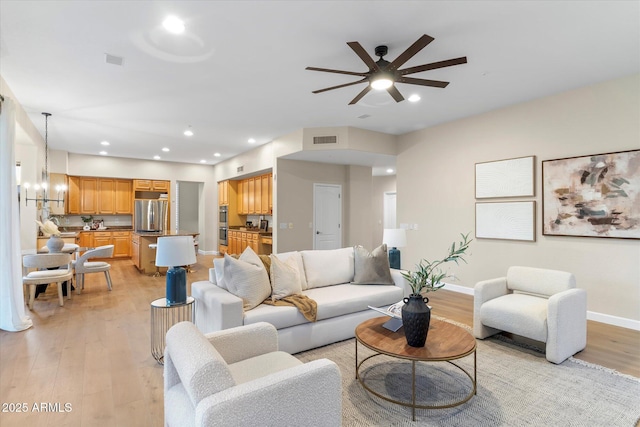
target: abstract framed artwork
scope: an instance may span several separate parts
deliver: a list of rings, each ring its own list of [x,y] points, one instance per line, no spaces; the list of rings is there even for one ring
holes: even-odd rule
[[[640,239],[640,150],[626,151],[542,161],[543,186],[543,235]]]
[[[477,199],[506,197],[531,197],[535,195],[535,179],[534,175],[535,163],[535,155],[526,157],[480,163],[476,163],[475,168],[475,196]]]
[[[476,238],[512,240],[535,241],[535,201],[523,201],[521,202],[498,202],[476,203]]]

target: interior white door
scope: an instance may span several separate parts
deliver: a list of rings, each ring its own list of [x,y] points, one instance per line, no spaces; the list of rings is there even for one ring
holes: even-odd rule
[[[341,226],[342,210],[341,189],[341,185],[321,184],[314,184],[314,249],[339,249],[342,245],[342,230]]]
[[[393,229],[397,228],[396,215],[396,192],[385,192],[384,197],[384,202],[383,221],[385,229]]]

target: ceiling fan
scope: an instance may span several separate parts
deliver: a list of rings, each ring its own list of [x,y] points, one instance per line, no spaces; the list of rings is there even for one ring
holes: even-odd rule
[[[355,104],[361,99],[372,89],[385,90],[399,103],[405,99],[396,87],[394,83],[402,83],[443,88],[447,86],[449,82],[406,77],[410,74],[467,63],[467,57],[461,57],[407,68],[400,70],[399,68],[435,39],[425,34],[416,41],[393,61],[389,62],[382,58],[388,53],[388,47],[383,45],[375,47],[375,55],[379,57],[379,61],[374,61],[359,42],[347,42],[348,45],[370,69],[366,72],[355,72],[313,67],[306,67],[306,70],[318,71],[357,76],[362,76],[361,80],[313,91],[314,94],[366,82],[370,83],[348,104]]]

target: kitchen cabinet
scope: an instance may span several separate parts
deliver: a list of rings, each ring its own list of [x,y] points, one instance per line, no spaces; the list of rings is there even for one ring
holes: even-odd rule
[[[108,231],[97,231],[93,232],[93,245],[96,247],[113,244],[112,243],[112,233]]]
[[[134,233],[132,233],[131,238],[131,248],[132,260],[135,266],[139,269],[141,269],[140,249],[139,244],[140,246],[140,236]]]
[[[148,180],[135,179],[133,182],[133,191],[147,191],[168,192],[169,188],[169,181],[161,180]]]
[[[125,258],[131,256],[131,231],[113,231],[112,234],[112,240],[114,247],[113,258]]]
[[[79,190],[80,192],[80,214],[91,214],[98,213],[98,179],[90,177],[81,177]]]
[[[248,245],[257,254],[267,254],[271,253],[271,247],[266,247],[262,241],[263,233],[248,231],[241,231],[231,230],[228,234],[228,246],[223,248],[230,254],[241,254]],[[222,252],[223,246],[220,246]],[[268,238],[271,238],[270,234]]]
[[[68,188],[66,210],[67,214],[132,214],[132,181],[124,179],[85,177],[68,177]]]
[[[227,206],[230,204],[229,189],[229,182],[227,179],[226,181],[222,181],[218,183],[218,205],[221,206]]]
[[[238,201],[237,206],[238,214],[243,215],[272,215],[272,174],[266,174],[238,181]]]

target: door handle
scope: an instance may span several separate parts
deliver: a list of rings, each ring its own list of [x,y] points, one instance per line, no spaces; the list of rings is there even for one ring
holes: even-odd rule
[[[317,236],[318,235],[322,233],[320,231],[316,231]]]

